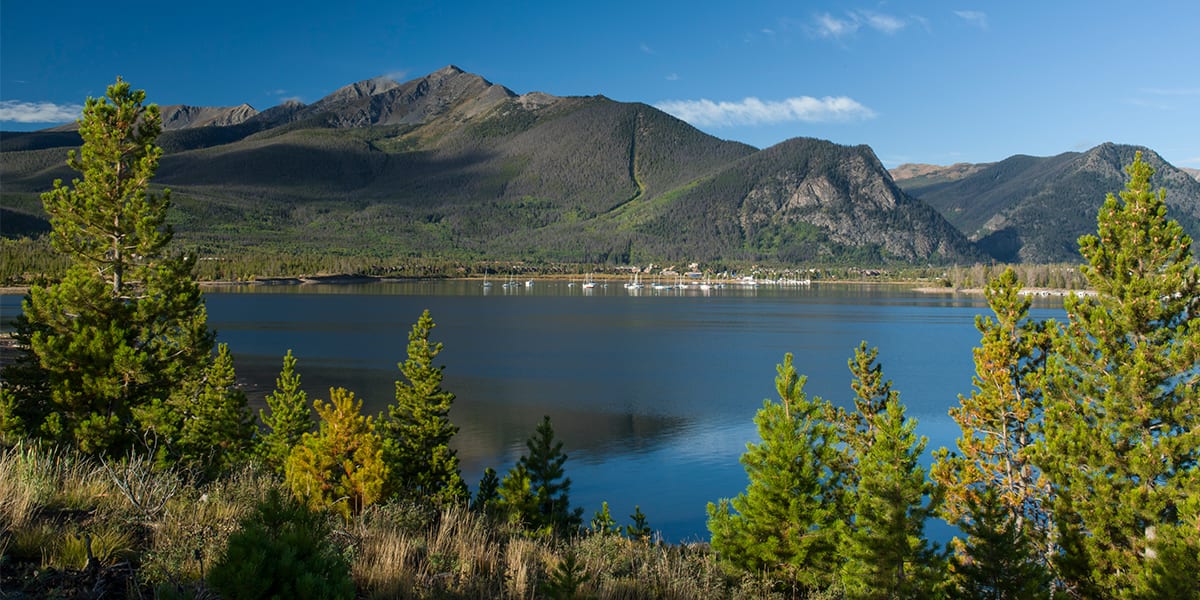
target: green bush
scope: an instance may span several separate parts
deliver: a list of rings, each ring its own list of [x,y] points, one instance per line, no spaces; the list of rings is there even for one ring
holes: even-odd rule
[[[213,567],[209,580],[210,585],[228,600],[270,598],[319,599],[330,598],[353,598],[355,590],[347,563],[329,540],[330,528],[325,515],[313,511],[272,489],[265,500],[243,521],[241,530],[231,535],[226,553]]]

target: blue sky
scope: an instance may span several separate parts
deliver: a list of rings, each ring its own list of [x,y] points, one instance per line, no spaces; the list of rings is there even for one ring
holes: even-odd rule
[[[1200,168],[1200,1],[1176,0],[1144,4],[1111,1],[1007,2],[997,0],[857,2],[853,1],[729,2],[443,2],[431,1],[247,3],[221,1],[155,4],[151,11],[136,3],[4,1],[0,5],[0,130],[29,130],[75,119],[85,97],[100,95],[119,74],[157,103],[227,106],[245,102],[261,110],[291,98],[310,103],[346,84],[383,75],[407,81],[452,63],[520,93],[540,91],[556,95],[595,95],[657,106],[718,137],[766,147],[791,137],[812,136],[844,144],[870,144],[885,165],[996,161],[1018,153],[1044,156],[1085,149],[1106,141],[1146,145],[1177,166]]]

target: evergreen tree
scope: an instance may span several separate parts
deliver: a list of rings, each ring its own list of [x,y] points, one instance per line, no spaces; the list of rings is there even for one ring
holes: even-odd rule
[[[388,415],[382,422],[381,432],[385,442],[385,456],[391,472],[390,495],[402,495],[429,500],[439,507],[466,501],[470,497],[460,474],[456,452],[448,444],[459,429],[451,423],[448,415],[455,396],[441,387],[444,367],[433,364],[443,345],[429,342],[429,336],[435,325],[427,309],[422,314],[410,332],[406,361],[398,366],[408,383],[396,381],[396,402],[388,407]]]
[[[213,589],[227,600],[288,599],[300,600],[339,599],[355,598],[355,587],[346,558],[330,540],[331,526],[323,513],[313,511],[272,487],[264,500],[256,505],[253,511],[242,520],[240,529],[229,535],[226,551],[214,565],[208,579]]]
[[[997,490],[985,490],[968,497],[964,509],[972,518],[960,521],[960,527],[967,537],[953,557],[951,574],[955,597],[982,600],[1031,600],[1051,597],[1051,575],[1038,548],[1032,542],[1032,538]]]
[[[640,510],[640,506],[635,505],[635,512],[630,515],[631,523],[625,527],[625,533],[627,538],[643,542],[648,542],[654,534],[650,527],[646,515]]]
[[[300,376],[295,370],[297,360],[289,349],[283,360],[282,370],[276,380],[275,390],[265,398],[267,409],[260,411],[260,418],[267,430],[260,442],[260,454],[268,465],[280,473],[284,472],[287,459],[293,447],[297,445],[304,434],[312,431],[315,425],[305,391],[301,389]]]
[[[877,362],[878,348],[868,348],[867,341],[862,341],[848,362],[848,366],[853,377],[851,387],[855,394],[853,399],[854,411],[838,411],[837,420],[843,427],[842,437],[845,442],[851,456],[863,456],[875,439],[874,432],[877,427],[876,420],[885,409],[888,401],[898,397],[898,393],[892,389],[892,382],[883,378],[882,365]],[[852,488],[856,476],[852,472],[847,474]]]
[[[518,464],[529,476],[530,486],[535,499],[535,512],[532,516],[531,523],[535,529],[544,529],[566,535],[581,526],[582,508],[571,510],[569,498],[571,479],[565,476],[564,465],[568,457],[562,450],[563,442],[555,440],[553,429],[549,415],[545,417],[537,427],[534,434],[526,443],[528,453],[519,459]]]
[[[330,389],[330,402],[313,401],[320,420],[319,432],[303,434],[299,447],[294,448],[287,462],[285,479],[293,493],[315,511],[332,507],[346,518],[359,513],[367,506],[380,500],[389,473],[383,458],[383,443],[376,431],[373,418],[361,414],[362,401],[355,399],[353,393],[341,388]]]
[[[256,427],[247,405],[245,394],[238,388],[231,355],[226,344],[219,344],[217,354],[201,382],[185,386],[182,392],[173,397],[171,403],[181,417],[181,425],[174,442],[178,449],[174,454],[184,464],[199,465],[210,477],[233,466],[248,457]]]
[[[72,261],[62,282],[46,287],[34,286],[25,300],[17,336],[29,355],[6,370],[5,379],[12,382],[14,399],[1,421],[22,423],[25,432],[76,446],[87,454],[119,456],[146,438],[146,424],[134,417],[152,402],[165,400],[186,381],[200,378],[210,361],[214,335],[207,329],[206,312],[192,272],[195,261],[166,254],[173,233],[166,223],[169,193],[154,194],[147,191],[162,152],[154,143],[162,128],[158,107],[144,104],[145,93],[118,79],[101,99],[88,98],[78,130],[84,145],[69,154],[68,165],[83,174],[68,187],[58,181],[42,198],[53,228],[51,238],[54,248]]]
[[[712,548],[731,566],[752,573],[775,573],[810,589],[823,589],[833,583],[836,575],[836,544],[844,516],[841,467],[845,461],[840,451],[836,425],[826,418],[833,410],[820,398],[809,399],[803,391],[806,378],[798,375],[793,365],[793,357],[789,352],[777,367],[776,388],[781,401],[777,403],[766,400],[754,419],[762,442],[748,444],[741,461],[750,479],[746,491],[733,499],[708,504],[708,526],[712,534]]]
[[[959,396],[960,407],[950,409],[950,415],[960,426],[962,433],[956,443],[958,453],[950,454],[945,448],[939,449],[930,475],[944,493],[943,515],[949,522],[957,524],[965,530],[988,525],[971,523],[977,516],[972,508],[981,505],[983,494],[997,492],[997,499],[1014,518],[1012,533],[1035,543],[1043,566],[1049,568],[1056,549],[1053,541],[1055,532],[1050,515],[1051,498],[1048,485],[1032,462],[1031,451],[1040,434],[1042,411],[1042,378],[1049,349],[1048,323],[1031,320],[1028,315],[1031,299],[1021,294],[1021,286],[1014,271],[1010,268],[988,283],[984,293],[996,318],[977,316],[976,327],[982,335],[980,346],[973,351],[975,365],[974,390],[969,397]],[[967,549],[955,542],[960,553]]]
[[[620,528],[616,523],[612,516],[607,502],[605,500],[602,504],[601,509],[595,512],[589,526],[590,531],[595,534],[606,535],[612,535],[619,532]]]
[[[856,461],[859,481],[854,500],[853,521],[841,552],[846,560],[842,568],[842,580],[847,598],[922,598],[932,596],[939,583],[938,578],[944,567],[938,553],[930,547],[924,535],[924,524],[937,510],[938,502],[933,485],[926,478],[925,470],[918,462],[927,440],[914,434],[916,422],[905,417],[904,407],[895,396],[888,399],[883,412],[875,418],[871,442],[865,454]]]
[[[1146,600],[1155,600],[1167,598],[1185,600],[1200,600],[1200,495],[1192,495],[1180,508],[1180,517],[1178,523],[1160,526],[1149,546],[1148,555],[1154,559],[1140,575],[1134,597]]]
[[[1079,594],[1095,597],[1129,597],[1146,571],[1157,567],[1150,548],[1158,530],[1179,525],[1181,505],[1200,493],[1197,460],[1200,456],[1200,269],[1191,253],[1191,241],[1177,222],[1166,219],[1165,192],[1151,192],[1149,181],[1154,171],[1138,155],[1127,169],[1130,180],[1119,198],[1110,194],[1099,212],[1097,234],[1080,237],[1080,251],[1087,262],[1082,271],[1096,294],[1066,299],[1067,327],[1055,340],[1055,352],[1047,366],[1051,379],[1046,389],[1045,436],[1036,457],[1049,479],[1056,497],[1055,517],[1064,538],[1062,578]]]
[[[538,511],[537,497],[531,489],[531,476],[523,464],[517,463],[504,477],[500,482],[496,504],[497,513],[502,516],[507,523],[527,528],[537,528],[540,522]]]
[[[471,503],[470,510],[483,513],[490,513],[495,507],[500,498],[499,493],[500,481],[495,470],[490,467],[486,467],[482,476],[476,494]]]

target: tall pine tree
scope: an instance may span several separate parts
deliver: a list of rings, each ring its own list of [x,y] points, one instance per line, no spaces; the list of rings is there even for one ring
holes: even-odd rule
[[[1160,529],[1179,526],[1181,506],[1200,492],[1197,462],[1200,457],[1200,269],[1191,252],[1191,241],[1177,222],[1166,219],[1165,192],[1150,189],[1151,167],[1142,161],[1140,153],[1126,170],[1131,179],[1118,198],[1110,194],[1099,211],[1097,234],[1080,237],[1079,250],[1087,262],[1082,271],[1096,295],[1067,298],[1068,324],[1055,341],[1055,353],[1047,364],[1051,383],[1046,387],[1045,438],[1036,457],[1049,479],[1057,500],[1055,516],[1063,537],[1062,577],[1077,593],[1092,597],[1131,597],[1147,571],[1157,568],[1155,541]]]
[[[458,430],[448,417],[455,396],[441,387],[444,366],[435,366],[434,361],[442,349],[442,343],[430,343],[429,336],[435,325],[427,309],[410,330],[406,361],[398,365],[406,381],[396,381],[396,402],[388,407],[388,414],[382,421],[381,433],[385,443],[385,457],[391,471],[391,481],[388,495],[398,495],[427,500],[439,507],[468,501],[469,495],[459,470],[458,456],[449,443]]]
[[[214,335],[208,330],[204,305],[192,272],[193,260],[167,253],[172,233],[166,222],[169,192],[151,193],[148,188],[163,151],[154,143],[162,128],[157,105],[144,105],[145,93],[118,79],[101,99],[88,98],[78,127],[83,147],[69,154],[68,165],[82,174],[67,187],[59,180],[42,198],[53,228],[51,235],[53,247],[72,262],[62,282],[46,287],[34,286],[25,301],[17,336],[29,355],[4,374],[14,385],[12,402],[6,402],[0,421],[20,422],[27,433],[76,446],[86,454],[119,455],[145,440],[155,443],[139,409],[163,402],[189,380],[200,379],[211,360]]]
[[[1014,271],[1010,268],[987,284],[985,296],[996,318],[977,316],[976,327],[982,335],[980,346],[973,350],[975,366],[974,391],[968,396],[959,396],[960,406],[950,409],[950,415],[960,426],[962,433],[956,443],[957,452],[953,454],[941,447],[930,474],[944,492],[943,516],[965,529],[986,530],[987,524],[972,522],[985,494],[996,494],[995,500],[1012,516],[1013,527],[1008,528],[1006,518],[992,524],[1035,545],[1042,567],[1051,568],[1051,557],[1056,553],[1049,488],[1039,469],[1034,466],[1031,454],[1035,442],[1039,439],[1043,408],[1042,383],[1050,339],[1046,323],[1029,319],[1031,299],[1025,295]],[[968,549],[960,542],[956,542],[960,554]]]
[[[810,398],[802,391],[807,378],[798,375],[793,365],[793,357],[789,352],[777,367],[776,388],[780,399],[778,403],[766,400],[755,418],[761,442],[748,444],[741,461],[750,479],[746,491],[732,499],[708,504],[708,527],[712,535],[712,547],[730,566],[753,573],[775,573],[811,590],[824,589],[836,581],[836,550],[840,526],[844,520],[841,465],[846,461],[840,450],[837,427],[826,418],[833,410],[819,397]]]

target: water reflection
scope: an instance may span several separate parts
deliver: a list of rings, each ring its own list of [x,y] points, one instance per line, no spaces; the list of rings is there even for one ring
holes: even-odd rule
[[[544,282],[502,290],[498,281],[486,294],[479,280],[332,285],[242,286],[205,290],[211,324],[233,350],[239,374],[257,405],[273,386],[284,353],[293,349],[309,397],[326,397],[329,386],[347,387],[363,398],[367,411],[379,413],[392,401],[410,327],[426,308],[437,322],[432,338],[444,344],[445,387],[458,396],[451,417],[461,430],[455,441],[468,483],[475,484],[485,466],[505,470],[525,451],[524,443],[544,414],[550,415],[570,457],[566,470],[574,483],[572,500],[590,515],[605,500],[619,517],[630,514],[637,503],[669,540],[706,538],[704,504],[742,492],[747,481],[738,459],[756,433],[752,420],[764,399],[774,397],[775,366],[787,351],[794,353],[797,369],[808,377],[807,392],[849,407],[851,394],[847,361],[860,340],[879,347],[883,366],[929,443],[927,453],[952,444],[959,431],[945,412],[971,390],[972,349],[979,341],[973,318],[987,309],[979,296],[917,294],[896,286],[846,285],[734,288],[699,292],[645,288],[633,296],[617,282],[588,291],[564,282]],[[0,298],[6,320],[20,299]],[[1045,306],[1034,312],[1039,319],[1061,312]]]

